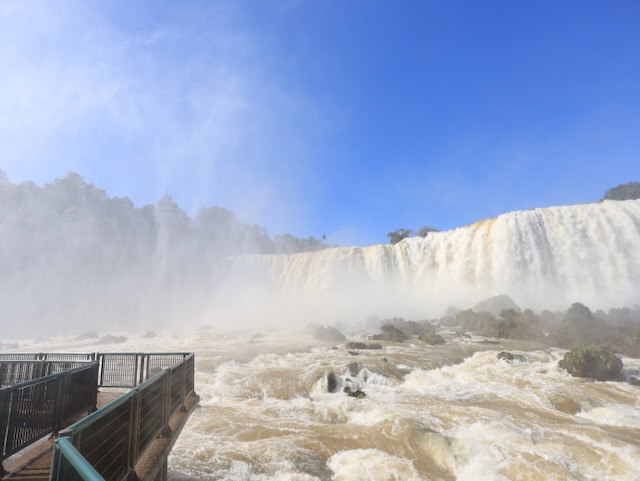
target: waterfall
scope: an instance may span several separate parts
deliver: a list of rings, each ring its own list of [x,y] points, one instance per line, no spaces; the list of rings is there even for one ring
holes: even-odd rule
[[[408,238],[396,244],[333,248],[313,253],[253,256],[233,259],[233,264],[244,286],[253,293],[263,292],[261,311],[266,312],[312,316],[316,312],[335,317],[366,314],[422,316],[439,315],[450,305],[466,309],[479,301],[498,294],[507,294],[521,306],[536,309],[566,309],[572,302],[581,302],[593,308],[632,306],[640,301],[640,200],[606,201],[594,203],[516,211],[448,231],[431,233],[425,238]]]

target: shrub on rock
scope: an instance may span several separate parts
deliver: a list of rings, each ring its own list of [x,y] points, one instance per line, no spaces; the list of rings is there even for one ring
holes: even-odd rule
[[[445,339],[434,331],[436,330],[426,329],[420,334],[419,339],[422,341],[430,345],[436,345],[445,344]]]
[[[572,376],[594,378],[601,381],[610,380],[614,378],[619,373],[623,366],[622,361],[607,349],[601,346],[583,346],[572,350],[565,354],[564,358],[559,362],[559,367],[566,369]]]

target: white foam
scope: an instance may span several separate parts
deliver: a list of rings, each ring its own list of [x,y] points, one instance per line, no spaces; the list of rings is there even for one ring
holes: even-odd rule
[[[623,427],[628,426],[640,426],[640,410],[636,407],[621,405],[607,404],[609,405],[594,408],[577,413],[577,416],[591,421],[601,425],[619,426]]]
[[[358,480],[367,481],[424,481],[428,479],[420,476],[410,460],[397,457],[377,449],[358,449],[354,450],[341,451],[333,455],[327,462],[328,467],[334,472],[333,481],[354,481]]]

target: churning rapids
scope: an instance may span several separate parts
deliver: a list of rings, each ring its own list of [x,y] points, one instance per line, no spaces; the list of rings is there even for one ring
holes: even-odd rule
[[[143,339],[139,333],[122,333],[130,338],[115,349],[129,351],[183,350],[196,352],[196,388],[202,404],[191,417],[169,459],[170,481],[222,480],[229,481],[373,481],[377,480],[542,481],[638,481],[640,471],[640,388],[624,381],[604,382],[573,378],[556,365],[564,351],[543,349],[534,345],[510,341],[491,344],[452,337],[444,346],[428,346],[421,342],[385,343],[382,350],[349,352],[344,345],[318,342],[296,331],[226,332],[208,331],[165,332],[152,339]],[[105,350],[105,346],[56,338],[45,344],[24,345],[27,350]],[[339,374],[340,383],[354,383],[367,394],[363,400],[327,391],[327,372]],[[639,375],[640,359],[624,358],[623,376]],[[524,360],[513,364],[497,359],[497,353],[504,349],[524,355]]]

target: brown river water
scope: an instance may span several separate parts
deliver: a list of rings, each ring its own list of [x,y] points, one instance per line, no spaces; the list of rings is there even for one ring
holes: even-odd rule
[[[624,381],[604,382],[574,378],[556,365],[565,352],[516,341],[492,342],[452,338],[442,346],[428,346],[421,342],[383,343],[383,350],[348,351],[343,344],[316,341],[300,332],[219,332],[213,331],[165,332],[152,339],[142,339],[139,334],[123,333],[130,339],[111,351],[192,351],[196,353],[196,389],[201,398],[200,406],[192,415],[168,459],[170,481],[220,480],[237,481],[345,481],[349,480],[540,481],[636,481],[640,479],[640,388]],[[103,347],[59,338],[26,350],[61,349],[82,351],[107,350]],[[622,379],[639,374],[640,360],[623,357]],[[502,349],[523,355],[523,360],[511,364],[496,358]],[[338,392],[327,392],[327,373],[337,374]],[[365,392],[365,398],[348,397],[341,389],[346,386]]]

